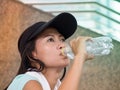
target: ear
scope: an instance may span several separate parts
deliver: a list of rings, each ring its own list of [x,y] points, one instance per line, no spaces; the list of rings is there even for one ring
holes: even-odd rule
[[[37,59],[37,53],[34,49],[34,51],[32,51],[32,55],[34,59]]]
[[[32,66],[37,68],[38,69],[41,67],[39,63],[37,61],[33,60],[32,59],[31,64]],[[34,49],[34,51],[32,51],[32,57],[35,59],[39,59],[37,57],[37,53]]]

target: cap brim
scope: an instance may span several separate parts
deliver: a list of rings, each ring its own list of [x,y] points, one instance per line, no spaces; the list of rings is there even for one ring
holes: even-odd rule
[[[31,35],[29,39],[31,39],[38,35],[41,31],[49,27],[53,27],[57,29],[59,33],[61,33],[65,38],[66,39],[72,35],[76,30],[77,26],[77,22],[74,16],[68,13],[62,13],[60,14],[48,22],[47,22],[44,24],[39,28]]]

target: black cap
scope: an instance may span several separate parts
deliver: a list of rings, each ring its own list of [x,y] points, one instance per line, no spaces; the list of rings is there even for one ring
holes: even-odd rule
[[[76,30],[77,26],[77,22],[74,16],[69,13],[64,13],[66,12],[62,13],[58,15],[49,21],[47,22],[38,22],[27,28],[21,35],[18,41],[18,48],[21,55],[22,55],[28,42],[30,41],[44,30],[49,27],[53,27],[57,29],[59,33],[61,33],[65,38],[66,39],[72,35]]]

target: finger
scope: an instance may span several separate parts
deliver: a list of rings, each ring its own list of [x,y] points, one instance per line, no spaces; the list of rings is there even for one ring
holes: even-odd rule
[[[92,54],[88,54],[88,60],[92,60],[95,56]]]

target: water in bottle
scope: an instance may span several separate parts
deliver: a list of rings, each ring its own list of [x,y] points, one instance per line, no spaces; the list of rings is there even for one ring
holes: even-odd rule
[[[111,50],[112,49],[113,49],[112,39],[109,37],[101,36],[103,37],[99,37],[93,38],[90,40],[86,41],[86,49],[88,54],[93,54],[95,56],[99,56],[106,55],[110,54]],[[67,44],[65,49],[63,51],[64,54],[66,55],[71,59],[75,58],[74,57],[74,53],[72,51],[71,47]]]

